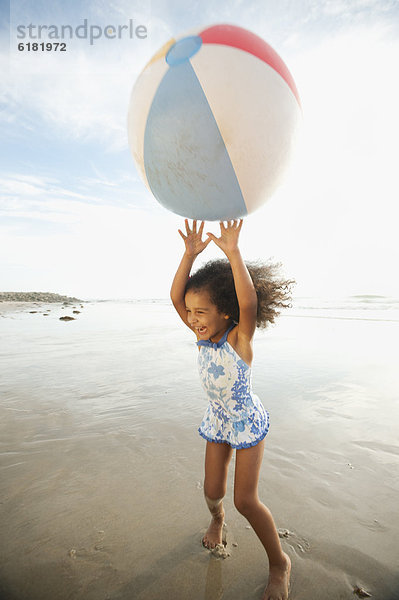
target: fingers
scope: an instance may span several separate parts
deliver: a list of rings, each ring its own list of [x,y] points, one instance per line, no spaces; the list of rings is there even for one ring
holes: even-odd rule
[[[219,224],[222,232],[228,229],[236,229],[241,230],[242,225],[243,223],[243,219],[234,219],[232,220],[220,221]],[[193,233],[197,233],[200,235],[202,235],[204,227],[205,221],[201,221],[201,224],[197,232],[197,225],[198,221],[195,219],[193,220],[191,228],[190,227],[188,219],[185,219],[185,226],[187,234]],[[226,226],[225,224],[226,221]]]
[[[221,233],[230,230],[235,230],[240,232],[243,224],[243,219],[232,219],[234,220],[221,221],[219,222]],[[187,236],[191,234],[197,235],[201,238],[203,233],[205,221],[202,221],[197,232],[197,220],[193,220],[191,228],[190,227],[189,220],[185,218],[185,225]],[[180,230],[179,230],[180,236],[181,234],[184,240],[185,238]]]
[[[219,222],[221,230],[222,231],[224,231],[228,229],[237,229],[240,231],[242,226],[243,220],[243,219],[237,220],[239,219],[236,219],[232,220],[227,220],[226,223],[226,227],[223,221]]]
[[[197,220],[193,220],[192,225],[192,229],[190,229],[189,220],[187,219],[185,219],[185,226],[187,234],[193,233],[197,233]],[[202,234],[204,226],[205,221],[202,221],[200,227],[198,231],[199,234]]]
[[[185,235],[184,237],[184,235],[180,229],[179,228],[178,232],[184,241],[185,240],[187,239]]]

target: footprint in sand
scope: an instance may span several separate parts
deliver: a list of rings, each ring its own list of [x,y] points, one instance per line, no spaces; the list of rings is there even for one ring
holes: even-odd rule
[[[368,598],[372,596],[372,594],[371,594],[362,588],[357,586],[356,585],[352,593],[356,594],[359,598]]]
[[[281,539],[286,539],[289,545],[294,551],[302,554],[307,553],[311,550],[309,541],[305,538],[298,536],[296,533],[284,528],[278,528],[278,534]]]
[[[365,527],[371,531],[380,532],[387,532],[390,528],[383,524],[378,520],[377,519],[369,520],[365,519],[357,518],[357,520],[361,525]]]

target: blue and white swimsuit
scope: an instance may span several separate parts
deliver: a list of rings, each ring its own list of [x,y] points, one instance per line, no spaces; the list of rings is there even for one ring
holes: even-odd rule
[[[218,343],[214,343],[209,340],[200,340],[196,343],[200,348],[198,359],[198,367],[202,384],[207,394],[209,401],[202,423],[198,430],[200,435],[210,442],[227,443],[235,449],[247,448],[256,445],[266,436],[269,428],[269,415],[263,406],[260,400],[252,391],[252,370],[239,356],[227,341],[228,333],[235,327],[234,323],[225,333]]]

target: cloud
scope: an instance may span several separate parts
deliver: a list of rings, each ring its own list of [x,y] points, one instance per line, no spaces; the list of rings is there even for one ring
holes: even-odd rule
[[[41,178],[34,176],[22,174],[17,174],[15,175],[11,175],[7,177],[0,177],[0,192],[6,196],[8,195],[17,196],[22,196],[26,198],[28,196],[38,196],[44,193],[47,193],[47,187],[52,184],[53,180],[46,178]]]
[[[131,81],[127,75],[119,71],[105,77],[90,70],[88,59],[82,56],[77,59],[75,72],[64,71],[50,77],[48,73],[19,74],[18,80],[14,82],[3,119],[14,121],[17,127],[29,128],[29,121],[36,119],[43,123],[49,134],[52,130],[54,135],[62,135],[64,139],[99,142],[110,151],[119,151],[127,145],[126,126],[127,105],[131,86]],[[18,114],[24,114],[22,119],[18,119]]]
[[[316,2],[312,5],[316,11],[317,8],[319,13],[329,16],[340,16],[344,18],[361,14],[367,19],[371,19],[376,16],[385,14],[395,8],[397,3],[393,0],[385,0],[381,2],[381,0],[324,0],[324,2]]]
[[[0,176],[0,192],[2,199],[0,206],[0,214],[3,220],[7,218],[7,224],[12,220],[24,219],[23,224],[23,234],[25,234],[28,220],[33,230],[38,221],[44,222],[63,223],[70,226],[77,225],[86,218],[93,219],[100,206],[112,208],[119,206],[115,197],[125,199],[125,209],[129,211],[135,208],[132,198],[131,182],[136,180],[128,175],[116,183],[99,178],[82,177],[78,179],[74,186],[71,180],[68,187],[62,182],[54,177],[42,177],[16,173]],[[14,235],[16,230],[13,224]]]

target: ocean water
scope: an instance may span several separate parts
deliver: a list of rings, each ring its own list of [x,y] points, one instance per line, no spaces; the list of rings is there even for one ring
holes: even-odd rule
[[[195,367],[198,353],[193,334],[183,325],[168,299],[137,301],[86,301],[74,321],[63,322],[58,319],[72,309],[51,304],[31,315],[32,308],[0,316],[0,469],[2,477],[0,525],[7,543],[0,550],[0,593],[16,600],[94,598],[151,600],[159,597],[159,585],[171,597],[257,599],[263,580],[263,556],[232,504],[233,468],[229,475],[227,501],[229,535],[240,544],[231,559],[216,567],[196,542],[209,517],[204,509],[202,486],[204,442],[196,432],[207,404]],[[399,300],[380,296],[358,296],[344,299],[296,298],[292,308],[283,312],[273,327],[255,333],[253,377],[254,389],[270,413],[271,427],[267,436],[259,490],[280,525],[292,533],[285,546],[295,565],[295,599],[324,600],[326,588],[331,600],[351,595],[355,584],[390,600],[398,582],[397,542],[399,527],[397,512],[399,447],[396,425],[399,421]]]
[[[80,415],[84,424],[119,422],[121,426],[146,429],[148,418],[160,423],[167,419],[196,429],[205,408],[205,399],[196,370],[197,350],[193,334],[181,321],[168,300],[114,301],[92,301],[85,303],[75,321],[61,322],[59,316],[69,313],[58,305],[48,306],[48,316],[43,316],[44,310],[32,315],[28,311],[9,314],[0,319],[1,337],[0,363],[2,372],[0,390],[11,412],[15,402],[15,414],[22,408],[29,412],[36,402],[50,410],[62,407]],[[307,298],[296,298],[292,308],[284,311],[273,326],[256,332],[254,346],[254,388],[276,421],[284,422],[287,412],[302,413],[311,402],[321,403],[320,394],[336,396],[335,404],[331,404],[337,414],[340,401],[339,387],[328,392],[328,382],[344,382],[358,388],[359,397],[362,386],[387,402],[397,398],[398,389],[397,366],[399,362],[399,300],[378,296],[357,296],[336,301]],[[388,418],[384,434],[393,441],[397,438]],[[352,401],[344,409],[357,411],[361,408]],[[385,427],[382,418],[379,427]],[[128,419],[134,414],[134,422]]]
[[[10,314],[0,319],[1,339],[0,362],[3,372],[0,385],[6,396],[29,393],[30,397],[44,396],[57,404],[62,396],[68,404],[72,402],[76,410],[101,408],[102,413],[123,406],[128,410],[139,406],[142,411],[151,410],[155,393],[170,394],[174,387],[193,381],[193,388],[178,401],[188,409],[197,408],[202,394],[196,371],[197,351],[193,335],[182,323],[168,300],[113,301],[88,301],[74,321],[61,323],[59,316],[70,313],[58,305],[48,305],[48,316],[44,317],[42,311],[32,315],[27,311]],[[303,384],[308,372],[312,378],[325,377],[328,372],[358,370],[368,379],[381,379],[380,385],[385,388],[388,379],[378,372],[388,370],[398,364],[398,346],[399,300],[380,296],[354,296],[349,298],[330,300],[311,298],[296,298],[291,309],[284,310],[274,326],[256,332],[255,340],[254,379],[266,385],[275,384],[285,387],[286,368],[290,371],[291,390],[297,376]],[[163,402],[158,411],[164,416],[168,410],[168,404]],[[373,372],[366,367],[373,363]]]
[[[392,297],[377,295],[368,295],[356,295],[347,297],[335,298],[298,297],[294,299],[291,314],[298,316],[302,314],[309,317],[313,316],[327,318],[339,318],[369,320],[380,320],[397,321],[399,318],[399,299]]]

